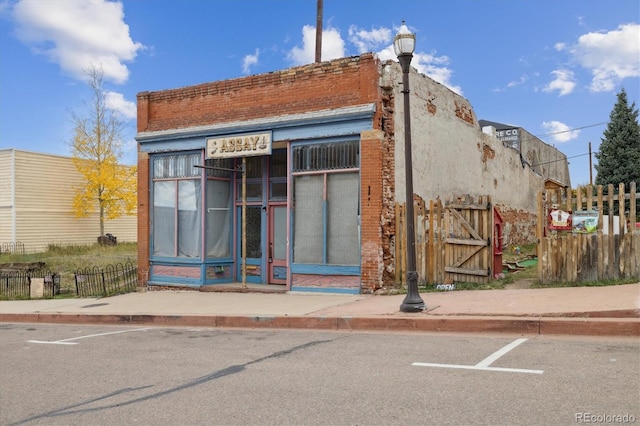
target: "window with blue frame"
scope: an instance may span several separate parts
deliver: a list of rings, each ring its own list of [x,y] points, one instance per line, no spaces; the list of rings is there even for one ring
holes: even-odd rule
[[[331,265],[360,265],[359,236],[359,141],[354,141],[299,145],[292,147],[292,152],[294,188],[293,192],[294,218],[293,222],[294,230],[293,262],[300,264]]]
[[[232,203],[232,175],[233,159],[209,159],[205,161],[207,178],[206,183],[206,257],[212,259],[226,259],[231,257],[231,234],[232,213],[231,209]]]
[[[187,154],[154,156],[152,160],[153,198],[152,220],[153,238],[153,245],[152,252],[154,256],[194,258],[200,257],[201,248],[201,236],[200,232],[202,197],[200,174],[200,169],[193,166],[201,164],[201,153],[191,153]]]

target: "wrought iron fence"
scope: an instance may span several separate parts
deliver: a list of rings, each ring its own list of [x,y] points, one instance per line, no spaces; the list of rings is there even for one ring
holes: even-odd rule
[[[75,272],[76,293],[78,297],[107,296],[120,293],[132,292],[136,290],[137,282],[137,267],[129,262],[125,264],[107,265],[103,270],[97,267],[81,269]]]
[[[60,293],[60,275],[49,271],[21,271],[19,272],[0,273],[0,297],[7,299],[27,299],[31,297],[31,282],[32,278],[44,278],[44,290],[43,297],[50,298]]]

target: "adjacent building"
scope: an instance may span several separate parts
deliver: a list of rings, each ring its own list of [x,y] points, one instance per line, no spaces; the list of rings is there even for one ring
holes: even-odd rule
[[[0,249],[7,251],[24,248],[24,252],[34,252],[45,251],[49,245],[88,245],[97,243],[97,238],[100,234],[99,217],[97,212],[85,218],[75,218],[72,204],[74,188],[83,184],[83,177],[76,169],[70,157],[39,153],[13,149],[0,149]],[[120,242],[137,242],[137,215],[132,215],[105,221],[105,233],[110,233]]]
[[[197,288],[245,279],[249,283],[283,285],[289,290],[352,293],[370,292],[391,283],[395,269],[396,204],[405,202],[402,71],[396,61],[381,61],[371,53],[263,74],[138,94],[138,256],[140,280],[149,286],[177,286]],[[536,193],[544,188],[544,176],[523,162],[520,152],[504,145],[494,134],[483,133],[469,101],[428,77],[412,70],[410,78],[414,195],[416,201],[462,195],[490,194],[503,216],[514,220],[511,227],[504,224],[504,238],[535,238]]]
[[[520,153],[523,164],[537,172],[546,180],[557,184],[564,187],[571,187],[568,163],[566,155],[553,146],[546,143],[519,126],[511,125],[484,120],[479,120],[479,124],[483,131],[496,136],[505,146],[513,149]]]

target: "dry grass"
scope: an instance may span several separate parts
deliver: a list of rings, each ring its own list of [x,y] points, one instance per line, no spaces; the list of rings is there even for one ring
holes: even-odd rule
[[[61,288],[75,289],[74,274],[77,270],[96,267],[102,269],[109,265],[120,263],[124,264],[128,262],[137,265],[137,243],[121,243],[114,246],[93,245],[89,246],[62,246],[50,245],[47,251],[39,253],[23,254],[0,254],[0,264],[13,263],[45,262],[44,270],[60,274],[61,278]]]

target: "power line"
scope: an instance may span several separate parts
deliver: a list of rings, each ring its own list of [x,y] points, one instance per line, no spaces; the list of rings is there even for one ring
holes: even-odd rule
[[[538,163],[531,166],[532,167],[534,167],[548,164],[565,161],[569,159],[584,156],[589,155],[589,153],[582,153],[584,154],[580,154],[569,157],[565,157],[564,159],[559,159],[542,163]]]
[[[604,123],[600,123],[589,125],[584,126],[571,129],[554,132],[544,134],[536,135],[534,136],[538,137],[547,136],[558,134],[575,131],[575,130],[579,130],[587,128],[599,126],[608,124],[610,122],[602,122]]]

